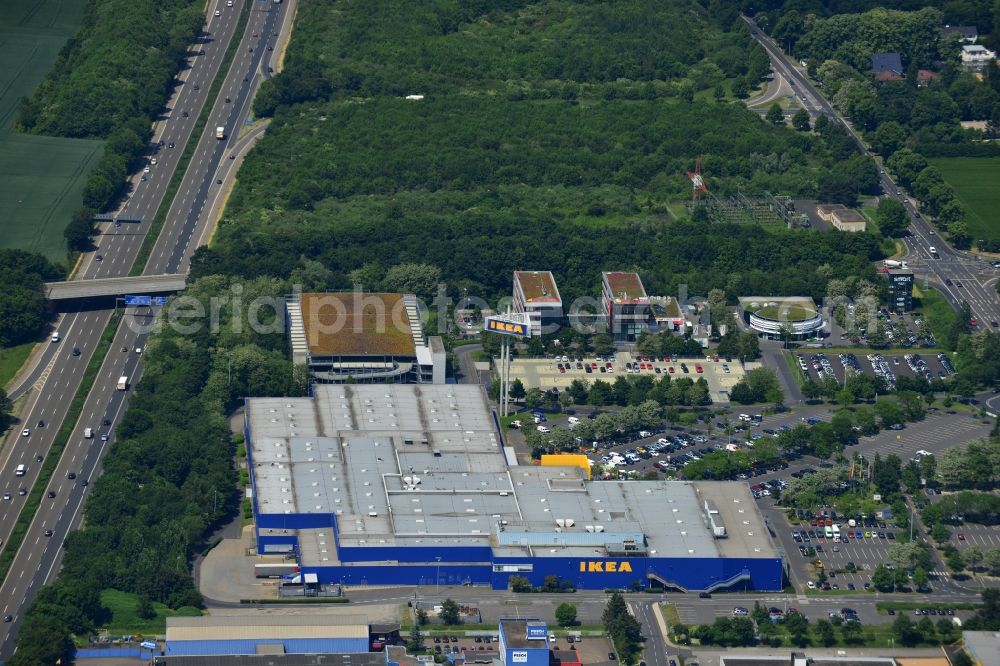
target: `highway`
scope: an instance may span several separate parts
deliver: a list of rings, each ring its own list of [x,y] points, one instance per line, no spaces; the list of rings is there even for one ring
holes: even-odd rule
[[[979,326],[991,327],[989,322],[1000,321],[1000,300],[994,286],[998,272],[985,261],[968,253],[955,250],[936,234],[932,226],[920,213],[916,206],[887,173],[881,172],[880,180],[885,196],[897,199],[904,205],[909,214],[911,222],[908,235],[903,239],[909,252],[908,257],[918,260],[927,277],[956,310],[963,301],[968,302]],[[744,17],[754,37],[767,51],[776,72],[792,84],[797,98],[814,119],[821,114],[841,124],[854,139],[862,154],[875,162],[880,171],[884,171],[858,133],[833,107],[792,60],[786,57],[779,46],[748,17]],[[928,249],[933,246],[937,251],[936,257]],[[916,278],[921,279],[918,268]]]
[[[204,227],[206,204],[218,186],[216,172],[229,145],[238,141],[235,125],[245,117],[252,95],[273,54],[267,47],[273,46],[289,3],[276,4],[237,0],[233,8],[218,0],[209,3],[204,36],[191,48],[190,67],[179,74],[180,82],[155,127],[149,153],[148,173],[143,168],[132,178],[132,190],[117,214],[142,216],[142,223],[102,223],[92,251],[83,257],[76,273],[77,280],[127,276],[189,140],[235,30],[243,2],[252,3],[250,18],[233,62],[163,227],[160,238],[169,238],[176,245]],[[140,359],[146,336],[142,325],[151,322],[151,312],[130,309],[125,315],[48,488],[56,497],[43,497],[9,573],[0,587],[0,615],[13,617],[0,625],[0,660],[10,659],[23,612],[41,586],[57,574],[65,536],[80,523],[82,504],[90,482],[99,474],[101,457],[114,440],[114,429],[125,407],[128,393],[115,390],[119,375],[126,375],[134,386],[141,376]],[[5,547],[25,499],[18,491],[32,487],[57,432],[80,385],[83,373],[112,314],[110,309],[65,313],[56,324],[62,341],[45,345],[34,367],[12,392],[16,397],[35,387],[22,412],[23,426],[31,429],[28,436],[12,433],[3,450],[0,496],[11,498],[0,500],[0,537]],[[168,253],[166,262],[149,261],[145,274],[179,273],[178,266],[186,266],[195,247],[187,243]],[[214,138],[215,126],[233,127],[223,142]],[[13,471],[19,463],[28,466],[24,477],[16,477]],[[96,430],[92,440],[82,437],[87,426]]]

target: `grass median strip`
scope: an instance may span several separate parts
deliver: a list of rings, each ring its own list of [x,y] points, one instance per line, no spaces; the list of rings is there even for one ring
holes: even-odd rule
[[[185,147],[178,165],[173,174],[162,201],[147,233],[134,263],[130,271],[131,276],[141,275],[145,268],[185,174],[207,124],[209,115],[232,63],[249,19],[252,2],[246,2],[243,6],[237,26],[218,71],[209,90],[208,96],[194,127],[190,138]]]
[[[9,538],[0,556],[0,580],[5,579],[42,499],[43,495],[82,411],[84,404],[112,342],[122,314],[115,313],[104,330],[97,348],[86,368],[84,376],[52,445],[42,465],[39,475],[29,493]]]

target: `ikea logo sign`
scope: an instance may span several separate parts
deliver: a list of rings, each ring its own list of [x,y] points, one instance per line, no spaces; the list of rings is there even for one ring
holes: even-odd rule
[[[498,318],[489,317],[485,321],[485,326],[487,331],[508,335],[519,337],[529,337],[530,333],[527,325],[519,322],[515,322]]]
[[[579,571],[583,573],[631,573],[632,569],[631,564],[627,561],[615,562],[617,561],[581,561],[579,564]]]

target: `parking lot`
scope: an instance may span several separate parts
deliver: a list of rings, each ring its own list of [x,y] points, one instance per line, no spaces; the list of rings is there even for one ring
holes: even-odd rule
[[[972,524],[964,524],[953,528],[952,543],[960,550],[972,544],[984,549],[991,548],[993,549],[1000,548],[1000,525],[993,526]]]
[[[710,396],[714,403],[727,403],[730,389],[744,376],[745,371],[760,366],[755,363],[748,363],[745,368],[739,361],[716,356],[696,357],[650,357],[634,355],[627,352],[619,352],[611,357],[574,357],[514,359],[511,366],[511,376],[520,380],[526,388],[556,389],[564,390],[577,378],[592,384],[597,378],[612,384],[619,375],[649,375],[659,379],[664,373],[673,379],[687,377],[693,380],[704,378],[708,384]]]
[[[850,352],[833,353],[801,351],[795,355],[800,368],[808,379],[821,380],[828,376],[843,384],[847,373],[863,373],[873,376],[881,376],[886,382],[890,390],[894,389],[899,376],[913,377],[921,376],[928,380],[947,377],[955,370],[944,354],[908,354],[854,353]]]

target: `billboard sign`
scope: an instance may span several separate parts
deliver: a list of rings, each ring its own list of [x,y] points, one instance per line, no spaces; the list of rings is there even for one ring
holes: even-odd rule
[[[125,306],[150,306],[152,301],[152,296],[132,295],[125,295],[124,298],[125,302]]]
[[[512,317],[491,316],[485,319],[485,330],[487,331],[515,337],[526,338],[530,337],[530,328],[526,322],[515,321]]]
[[[548,634],[547,627],[543,624],[539,625],[528,625],[527,630],[527,639],[546,639]]]

